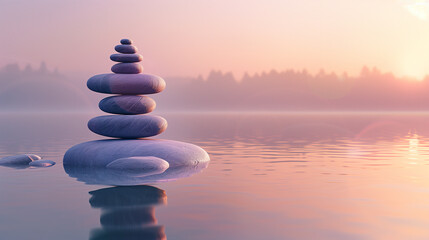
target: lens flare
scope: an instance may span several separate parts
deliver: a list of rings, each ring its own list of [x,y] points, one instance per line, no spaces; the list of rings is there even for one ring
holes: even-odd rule
[[[429,12],[429,0],[403,0],[399,2],[402,4],[403,4],[404,8],[413,15],[422,20],[426,21],[428,20]]]

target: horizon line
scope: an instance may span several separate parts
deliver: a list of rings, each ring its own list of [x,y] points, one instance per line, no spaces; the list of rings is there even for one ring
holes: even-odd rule
[[[233,78],[238,81],[242,80],[246,75],[252,77],[260,76],[265,74],[269,74],[273,72],[280,73],[289,72],[300,73],[304,73],[312,77],[316,77],[322,74],[329,75],[335,75],[336,77],[340,77],[345,75],[347,77],[361,77],[365,72],[372,73],[376,73],[382,75],[391,75],[396,78],[401,79],[414,80],[418,81],[422,81],[429,78],[429,72],[423,75],[423,77],[419,77],[407,75],[398,75],[391,71],[384,71],[375,66],[370,67],[364,64],[361,68],[360,72],[356,74],[351,74],[346,71],[328,71],[323,68],[319,68],[319,70],[313,72],[308,70],[307,68],[285,68],[281,70],[274,68],[268,70],[256,71],[253,72],[249,71],[244,71],[241,75],[241,77],[236,77],[233,71],[229,70],[221,70],[212,68],[207,74],[197,73],[192,76],[187,76],[171,75],[162,78],[201,78],[205,80],[213,73],[220,73],[223,75],[232,74]],[[14,65],[18,66],[18,71],[25,71],[29,66],[32,71],[36,72],[42,70],[46,70],[48,73],[65,74],[67,75],[71,73],[84,73],[87,71],[60,71],[58,67],[53,67],[52,71],[48,68],[48,64],[42,60],[38,68],[33,68],[32,64],[28,63],[27,64],[16,62],[7,63],[0,67],[0,73],[8,66]]]
[[[151,112],[157,114],[231,114],[229,115],[238,114],[270,114],[293,115],[317,115],[321,114],[326,115],[369,115],[401,115],[405,114],[422,115],[429,115],[429,110],[415,111],[393,110],[362,110],[352,111],[348,110],[340,111],[308,111],[304,110],[300,111],[294,110],[296,111],[281,110],[275,111],[271,110],[267,111],[263,110],[256,111],[240,110],[232,111],[234,110],[227,110],[223,111],[217,110],[186,110],[178,111],[176,110],[170,111],[165,111]],[[16,111],[12,110],[10,111],[0,110],[0,115],[8,114],[24,115],[29,114],[33,115],[34,114],[100,114],[100,112],[104,113],[100,110],[84,110],[86,111],[78,110],[41,110],[37,111],[19,110]],[[107,116],[112,114],[105,113]]]

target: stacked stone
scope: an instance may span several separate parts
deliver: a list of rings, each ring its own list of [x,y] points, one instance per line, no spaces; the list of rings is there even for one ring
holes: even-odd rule
[[[96,92],[110,94],[119,94],[105,98],[100,101],[99,108],[106,113],[116,114],[118,115],[108,115],[95,117],[88,122],[88,128],[93,132],[100,135],[117,138],[131,139],[149,137],[157,135],[163,132],[167,127],[167,122],[164,118],[153,115],[141,115],[152,112],[156,105],[155,101],[149,97],[142,95],[160,93],[165,87],[165,81],[160,77],[148,74],[142,74],[143,68],[139,63],[144,58],[137,51],[136,47],[132,45],[131,39],[122,39],[115,49],[119,53],[110,55],[111,60],[119,63],[113,65],[111,69],[113,73],[96,75],[90,78],[87,83],[89,89]]]
[[[155,109],[155,103],[151,98],[141,95],[154,94],[160,92],[166,87],[163,79],[154,75],[142,74],[142,67],[138,64],[142,59],[141,55],[137,54],[137,48],[133,46],[131,40],[123,39],[115,49],[118,53],[111,55],[110,59],[118,63],[112,67],[113,73],[96,75],[88,80],[87,85],[90,90],[97,92],[118,95],[105,98],[99,102],[99,106],[102,111],[113,114],[93,118],[88,123],[89,130],[97,134],[120,139],[106,141],[102,140],[91,141],[78,144],[67,150],[64,156],[63,163],[67,173],[89,182],[107,183],[113,185],[134,185],[167,180],[190,175],[206,167],[210,159],[208,154],[201,148],[193,144],[170,140],[151,139],[139,140],[134,139],[158,135],[166,129],[167,125],[166,120],[160,117],[146,114]]]

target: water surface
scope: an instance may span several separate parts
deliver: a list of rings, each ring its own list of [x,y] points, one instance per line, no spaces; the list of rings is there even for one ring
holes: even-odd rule
[[[290,239],[429,239],[429,118],[428,114],[202,114],[163,114],[170,124],[167,131],[158,137],[194,143],[206,149],[212,160],[207,169],[191,177],[147,186],[122,189],[99,185],[87,185],[67,176],[62,166],[62,157],[67,149],[77,143],[102,138],[88,131],[85,123],[93,116],[82,114],[0,114],[0,156],[34,153],[57,162],[54,167],[42,169],[16,169],[0,167],[0,239],[123,239],[137,237],[144,239]],[[131,197],[124,200],[123,195]]]

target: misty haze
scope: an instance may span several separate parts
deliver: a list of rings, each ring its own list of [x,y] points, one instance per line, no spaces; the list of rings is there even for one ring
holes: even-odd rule
[[[429,0],[287,0],[184,0],[180,1],[104,0],[100,1],[16,0],[0,0],[0,240],[74,240],[78,239],[105,240],[143,239],[148,240],[263,240],[267,239],[320,240],[429,240]]]
[[[270,71],[252,75],[245,74],[242,78],[235,78],[231,72],[211,71],[206,78],[200,76],[193,78],[167,77],[167,87],[164,92],[153,97],[158,103],[157,111],[424,111],[429,110],[429,77],[422,80],[406,78],[399,78],[390,73],[383,73],[375,68],[363,67],[359,76],[349,76],[345,73],[338,75],[334,73],[326,73],[322,70],[316,74],[310,74],[303,70]],[[0,69],[0,82],[3,86],[0,92],[0,109],[6,111],[36,111],[40,110],[85,111],[92,111],[98,109],[90,103],[100,99],[103,95],[91,93],[86,87],[86,79],[82,74],[78,77],[74,76],[66,76],[55,70],[50,71],[43,62],[40,67],[34,68],[29,65],[23,68],[16,64],[9,64]]]

